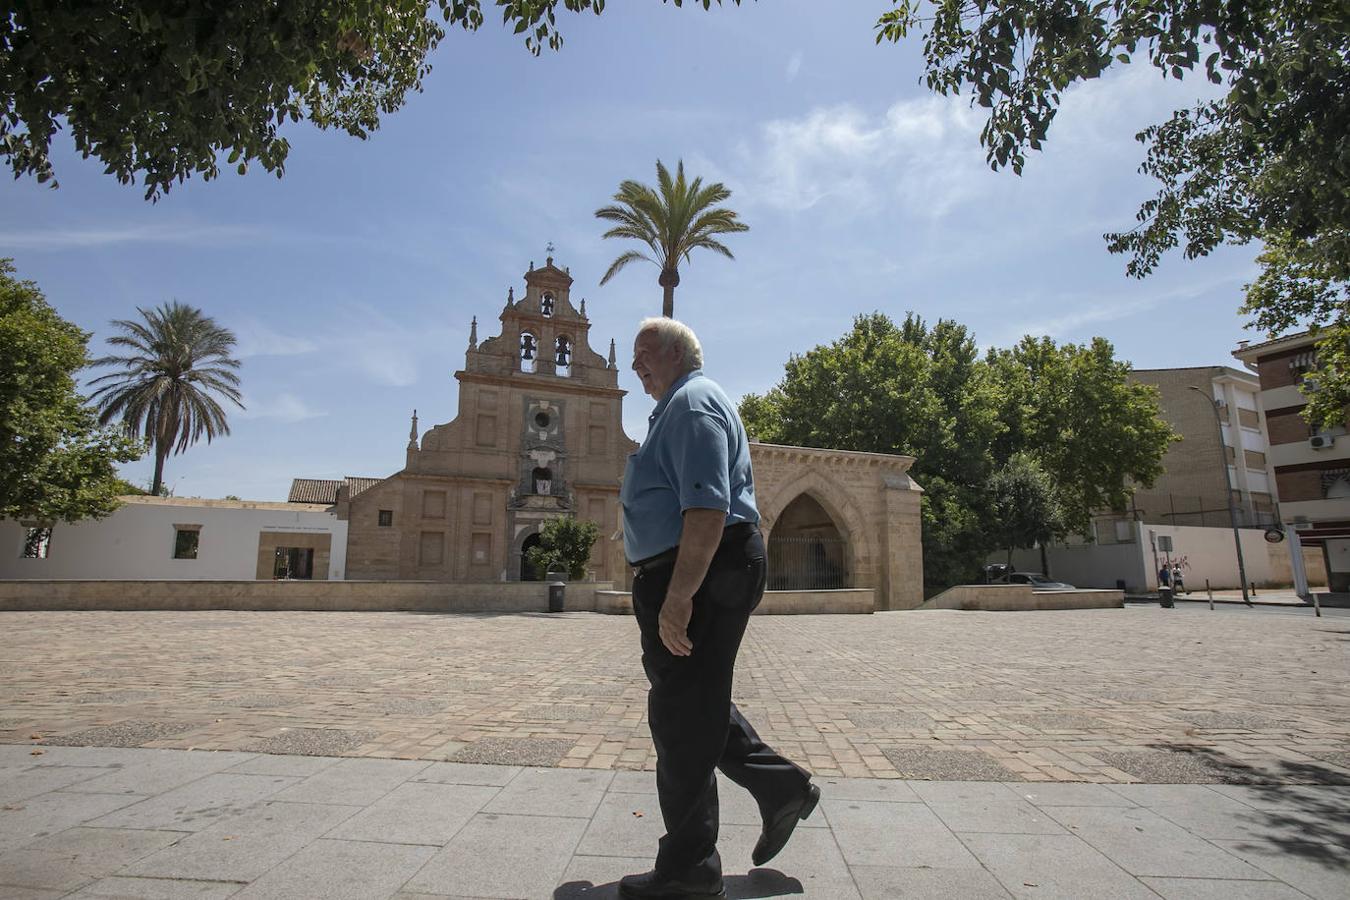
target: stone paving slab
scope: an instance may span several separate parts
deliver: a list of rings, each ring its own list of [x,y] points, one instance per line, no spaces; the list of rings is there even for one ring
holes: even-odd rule
[[[211,752],[53,747],[23,764],[9,754],[10,777],[31,777],[43,792],[0,808],[0,898],[262,898],[304,900],[316,897],[420,900],[469,898],[614,898],[620,876],[649,868],[662,830],[649,773],[305,757],[305,768],[277,773],[273,757]],[[1121,785],[819,778],[824,800],[780,855],[764,868],[749,865],[759,826],[745,820],[746,801],[726,782],[720,845],[731,898],[1132,898],[1198,900],[1350,896],[1350,835],[1344,828],[1348,789],[1334,786]],[[115,768],[198,774],[147,793],[99,794],[72,790],[82,784],[42,779],[76,764],[91,771]],[[1024,822],[1053,822],[1055,833],[1008,833]],[[252,785],[288,783],[270,794]]]
[[[765,739],[821,777],[1105,783],[1350,783],[1350,654],[1342,619],[1137,606],[1129,609],[1017,613],[918,611],[860,616],[756,617],[738,663],[735,696]],[[405,759],[622,771],[654,768],[635,625],[630,618],[571,613],[554,616],[416,615],[397,613],[249,612],[0,612],[0,779],[21,755],[60,745],[123,746]]]

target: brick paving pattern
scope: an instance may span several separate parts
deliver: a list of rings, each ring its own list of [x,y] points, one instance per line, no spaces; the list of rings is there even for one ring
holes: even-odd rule
[[[1350,638],[1345,620],[1146,609],[1019,613],[924,611],[858,616],[761,616],[752,621],[740,659],[735,698],[768,741],[821,776],[1045,782],[1350,783]],[[645,690],[632,619],[586,614],[478,615],[282,612],[0,612],[0,743],[228,750],[300,755],[392,758],[618,770],[654,767],[645,718]]]

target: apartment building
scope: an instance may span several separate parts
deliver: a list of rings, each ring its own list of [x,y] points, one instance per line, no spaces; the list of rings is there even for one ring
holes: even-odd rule
[[[1136,489],[1128,519],[1164,525],[1230,527],[1229,492],[1231,488],[1239,526],[1252,527],[1277,523],[1278,493],[1268,458],[1268,441],[1258,376],[1232,367],[1204,366],[1163,369],[1134,370],[1132,379],[1158,388],[1161,415],[1182,439],[1170,446],[1163,460],[1164,474],[1150,487]]]
[[[1316,366],[1315,337],[1307,331],[1256,344],[1244,343],[1232,354],[1257,374],[1270,443],[1268,454],[1280,498],[1280,518],[1294,541],[1305,546],[1320,546],[1324,555],[1331,592],[1350,592],[1350,437],[1347,433],[1350,417],[1333,429],[1313,428],[1300,415],[1307,402],[1303,392],[1316,387],[1307,380],[1307,373]]]

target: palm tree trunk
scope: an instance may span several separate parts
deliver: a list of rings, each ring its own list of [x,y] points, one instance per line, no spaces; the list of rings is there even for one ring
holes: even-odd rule
[[[663,288],[663,306],[662,315],[667,318],[673,318],[673,306],[674,290],[680,281],[678,270],[674,268],[662,269],[658,282]]]
[[[163,482],[163,472],[167,454],[167,450],[163,448],[163,443],[157,440],[155,448],[155,466],[152,485],[150,492],[152,496],[159,496]]]

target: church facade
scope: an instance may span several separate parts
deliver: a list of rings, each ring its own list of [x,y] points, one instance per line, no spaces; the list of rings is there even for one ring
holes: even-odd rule
[[[292,499],[316,501],[310,490],[327,491],[338,518],[347,522],[346,579],[493,583],[534,578],[523,560],[548,518],[569,515],[596,523],[601,531],[588,568],[594,579],[626,588],[632,577],[621,552],[619,493],[627,456],[638,447],[624,432],[615,345],[611,339],[606,357],[592,350],[584,300],[578,309],[570,300],[572,277],[549,258],[541,269],[530,265],[521,298],[511,291],[499,316],[500,333],[479,343],[475,318],[459,382],[457,417],[419,434],[415,412],[403,469],[387,478],[316,482],[298,479]],[[876,609],[912,608],[923,601],[919,487],[908,475],[911,457],[768,445],[750,436],[757,499],[768,544],[771,590],[873,589]]]
[[[517,300],[512,289],[500,315],[501,333],[478,343],[475,318],[463,369],[454,375],[459,383],[459,409],[455,419],[418,435],[415,414],[404,469],[351,497],[338,492],[337,513],[348,520],[347,578],[449,581],[500,581],[534,577],[522,561],[546,519],[567,514],[597,523],[602,531],[589,567],[599,581],[623,579],[621,542],[609,540],[619,523],[618,492],[626,458],[638,446],[622,432],[622,399],[613,340],[606,359],[592,350],[584,301],[578,310],[569,299],[573,278],[549,258],[543,267],[526,272],[524,294]]]

